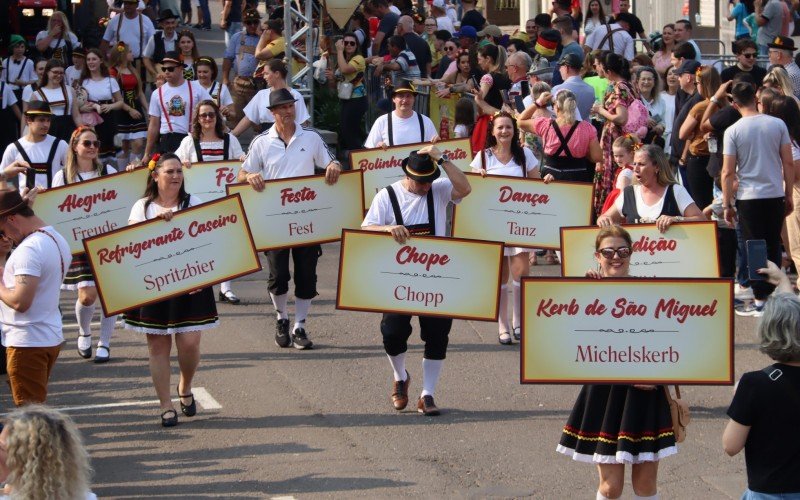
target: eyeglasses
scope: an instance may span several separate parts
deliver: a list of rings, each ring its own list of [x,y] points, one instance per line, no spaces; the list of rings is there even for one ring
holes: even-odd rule
[[[200,113],[199,112],[198,117],[204,119],[209,119],[216,118],[216,113],[212,112],[207,112],[205,113]]]
[[[352,41],[345,41],[343,42],[345,46],[356,46],[357,44],[356,42],[351,40]]]
[[[435,23],[430,24],[426,23],[425,22],[425,27],[437,27],[437,24]]]
[[[519,66],[515,64],[506,64],[505,67],[508,68],[514,67],[515,68]]]
[[[452,51],[456,50],[456,47],[451,47],[453,46],[449,47],[445,46],[444,49],[444,50],[450,52],[448,51]]]
[[[162,69],[163,72],[170,73],[177,69],[177,66],[163,66]]]
[[[613,248],[610,247],[606,248],[598,249],[598,253],[603,257],[607,259],[612,259],[616,255],[623,259],[630,257],[632,250],[630,247],[625,247]]]
[[[751,53],[741,53],[740,55],[746,58],[751,59],[756,57],[757,55],[757,53],[753,52]]]
[[[93,147],[96,148],[100,148],[100,141],[95,140],[95,141],[88,140],[84,140],[79,143],[84,147],[87,148]]]
[[[51,74],[54,76],[63,76],[64,74],[64,72],[62,71],[50,71],[50,75]]]

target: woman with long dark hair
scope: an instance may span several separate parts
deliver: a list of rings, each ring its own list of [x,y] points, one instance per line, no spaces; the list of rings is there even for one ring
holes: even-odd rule
[[[49,134],[59,139],[69,142],[75,127],[82,125],[82,121],[78,104],[74,94],[74,90],[64,82],[65,64],[59,59],[52,59],[46,63],[39,88],[31,94],[30,100],[40,100],[48,103],[53,114]]]
[[[507,112],[498,112],[490,119],[488,132],[485,141],[486,147],[477,154],[471,163],[472,171],[484,175],[501,175],[519,177],[538,177],[538,162],[529,148],[523,148],[518,140],[519,132],[515,119]],[[520,279],[530,273],[529,249],[517,247],[505,247],[501,280],[498,327],[500,344],[509,345],[515,340],[519,341],[521,337],[521,300]],[[508,320],[508,295],[507,284],[510,273],[512,277],[513,305],[512,324]]]
[[[502,108],[503,102],[501,91],[510,89],[512,83],[504,72],[505,54],[504,49],[492,44],[488,44],[479,48],[477,52],[478,65],[484,73],[479,82],[479,88],[473,91],[479,114],[471,142],[472,151],[483,151],[485,138],[489,134],[488,127],[491,116]]]
[[[670,23],[663,26],[660,39],[656,44],[655,51],[652,58],[653,64],[655,68],[659,73],[663,73],[668,68],[672,66],[672,60],[671,62],[672,52],[675,46],[674,35],[675,24]]]
[[[78,343],[77,349],[80,356],[86,360],[92,357],[92,337],[91,324],[94,314],[98,295],[93,273],[85,254],[74,256],[60,289],[78,291],[78,297],[75,304],[75,313],[79,328]],[[98,156],[99,144],[98,136],[93,129],[81,126],[75,130],[70,139],[64,168],[55,174],[52,186],[57,187],[97,178],[116,172],[113,167],[101,163]],[[117,316],[106,317],[100,309],[100,335],[95,354],[95,363],[104,363],[110,360],[110,343]]]
[[[125,42],[120,41],[111,51],[109,58],[111,76],[115,77],[123,95],[123,103],[120,109],[115,114],[118,128],[117,133],[122,142],[122,152],[117,164],[121,166],[131,163],[138,163],[143,151],[147,134],[147,123],[146,112],[148,104],[142,89],[142,84],[133,65],[133,56]]]
[[[587,9],[588,11],[584,23],[584,34],[587,38],[597,27],[602,26],[608,23],[609,18],[605,13],[602,4],[599,0],[590,0]]]
[[[218,67],[214,59],[206,56],[201,56],[197,61],[195,65],[195,71],[198,83],[207,90],[209,94],[219,108],[224,118],[232,117],[233,111],[233,100],[227,85],[216,81],[218,76]]]
[[[340,101],[340,124],[345,125],[340,130],[340,147],[346,151],[362,148],[366,135],[362,120],[368,109],[368,99],[366,95],[365,76],[366,62],[358,49],[358,39],[354,33],[350,32],[344,35],[342,39],[335,42],[335,49],[337,62],[335,72],[330,69],[326,70],[327,77],[330,87],[336,87]]]
[[[177,388],[182,413],[189,418],[196,414],[196,404],[191,390],[194,376],[200,360],[201,331],[218,327],[218,317],[212,289],[208,287],[176,297],[138,308],[125,313],[125,328],[146,334],[149,353],[149,367],[161,409],[161,425],[169,428],[178,424],[178,416],[171,399],[170,386],[170,352],[174,333],[180,372]],[[183,179],[183,166],[179,157],[171,153],[156,155],[149,163],[150,174],[143,198],[137,201],[130,212],[129,223],[133,224],[158,217],[169,221],[175,212],[197,205],[201,200],[185,191]]]
[[[82,112],[92,112],[96,111],[94,104],[99,104],[99,113],[104,121],[94,127],[101,144],[99,153],[102,163],[113,161],[115,154],[114,137],[117,131],[116,117],[114,111],[122,108],[124,103],[119,85],[116,79],[111,77],[101,52],[95,48],[87,50],[86,63],[81,76],[81,86],[85,89],[87,96],[87,101],[81,109]]]
[[[184,65],[184,79],[189,80],[195,80],[195,65],[199,57],[196,40],[194,34],[189,30],[183,30],[178,34],[178,38],[176,44],[180,57],[181,61]]]

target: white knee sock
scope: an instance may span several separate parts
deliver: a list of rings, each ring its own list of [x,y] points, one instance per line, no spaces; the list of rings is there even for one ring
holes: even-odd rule
[[[79,325],[79,333],[83,336],[78,338],[78,347],[82,349],[89,349],[91,346],[91,321],[92,321],[96,305],[84,306],[80,301],[76,301],[75,310],[76,317]]]
[[[277,319],[288,319],[287,306],[288,294],[277,295],[270,293],[271,298],[275,309],[277,314]]]
[[[220,288],[221,293],[224,295],[226,292],[231,291],[231,283],[230,281],[226,281],[221,283]]]
[[[651,500],[659,500],[660,497],[659,497],[658,493],[653,494],[655,495],[647,496],[640,496],[634,493],[633,497],[634,499]]]
[[[598,490],[596,494],[596,500],[610,500],[609,498],[605,496]]]
[[[512,323],[513,328],[518,328],[521,324],[521,293],[520,282],[512,280],[512,306],[513,310]]]
[[[311,299],[303,299],[295,298],[295,320],[294,329],[302,328],[303,330],[305,327],[305,321],[307,317],[309,309],[310,309]]]
[[[422,396],[428,395],[433,396],[442,370],[444,360],[435,360],[423,359],[422,365],[423,369],[423,385]]]
[[[510,333],[510,329],[508,321],[508,286],[504,284],[500,286],[498,323],[499,333]]]
[[[405,360],[406,356],[406,353],[402,353],[395,356],[387,355],[391,364],[394,373],[394,377],[395,381],[405,381],[407,376]]]
[[[100,338],[98,344],[100,346],[110,347],[110,343],[117,319],[117,315],[106,317],[101,310],[100,317]]]

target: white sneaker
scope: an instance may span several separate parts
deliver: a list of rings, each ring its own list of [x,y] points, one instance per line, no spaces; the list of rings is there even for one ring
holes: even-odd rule
[[[753,292],[751,287],[742,287],[740,284],[736,283],[734,288],[735,298],[741,300],[753,300],[754,298]]]

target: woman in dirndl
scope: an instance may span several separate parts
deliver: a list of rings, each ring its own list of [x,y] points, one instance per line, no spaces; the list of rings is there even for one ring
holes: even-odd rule
[[[529,148],[523,148],[518,141],[519,133],[515,119],[508,112],[497,112],[489,122],[488,134],[485,140],[486,147],[476,155],[471,164],[472,171],[483,175],[497,175],[532,178],[539,177],[538,162]],[[521,298],[520,279],[530,273],[529,249],[525,248],[505,246],[502,268],[498,320],[499,336],[498,340],[500,344],[511,345],[514,340],[521,341]],[[507,285],[510,274],[512,279],[513,314],[511,325],[508,319],[508,290]]]
[[[52,187],[57,187],[93,179],[117,172],[114,168],[99,161],[99,141],[96,132],[91,128],[81,126],[74,131],[70,139],[64,168],[55,174]],[[79,328],[77,351],[84,360],[92,357],[92,340],[91,323],[94,315],[98,295],[93,273],[85,254],[74,256],[61,287],[62,290],[77,290],[78,296],[75,305],[75,312]],[[100,337],[97,345],[94,363],[104,363],[110,361],[110,342],[116,322],[117,316],[106,317],[101,308],[100,315]]]
[[[48,103],[53,114],[49,134],[59,139],[69,143],[76,127],[82,125],[82,121],[78,104],[73,89],[65,83],[64,79],[66,67],[60,59],[51,59],[46,63],[41,79],[41,85],[29,96],[29,101],[40,100]]]
[[[200,358],[201,331],[218,327],[218,317],[212,288],[208,287],[176,297],[140,307],[125,313],[125,328],[146,334],[149,353],[149,366],[155,389],[160,402],[162,427],[177,426],[178,416],[171,399],[170,386],[170,353],[174,334],[180,371],[177,389],[182,413],[189,418],[196,414],[196,404],[192,392],[192,383]],[[173,152],[155,156],[148,164],[150,171],[144,197],[134,204],[129,219],[129,225],[159,217],[169,222],[175,212],[200,204],[201,200],[185,191],[183,179],[183,166],[181,161]]]
[[[98,111],[103,121],[94,126],[101,143],[99,155],[102,162],[114,161],[116,149],[114,142],[114,137],[116,133],[116,117],[114,111],[122,108],[124,104],[117,80],[111,77],[103,55],[98,49],[91,48],[87,51],[86,62],[81,77],[81,86],[86,92],[87,101],[81,109],[82,113]]]
[[[581,462],[596,463],[599,475],[597,499],[617,498],[621,496],[624,483],[625,465],[632,464],[632,482],[635,498],[657,498],[657,476],[659,460],[677,453],[676,443],[669,405],[663,386],[645,385],[617,385],[595,384],[582,387],[563,431],[557,451]],[[613,225],[600,229],[595,244],[595,257],[599,270],[589,269],[585,276],[599,279],[629,277],[630,258],[632,251],[632,240],[630,234],[620,226]]]
[[[121,108],[116,111],[115,116],[117,124],[117,135],[121,139],[122,151],[117,157],[117,164],[121,166],[132,163],[137,164],[141,158],[145,144],[148,125],[146,119],[147,102],[142,90],[142,86],[133,63],[133,56],[129,48],[124,42],[120,41],[111,51],[109,58],[110,70],[110,75],[115,78],[121,90],[123,101]]]

